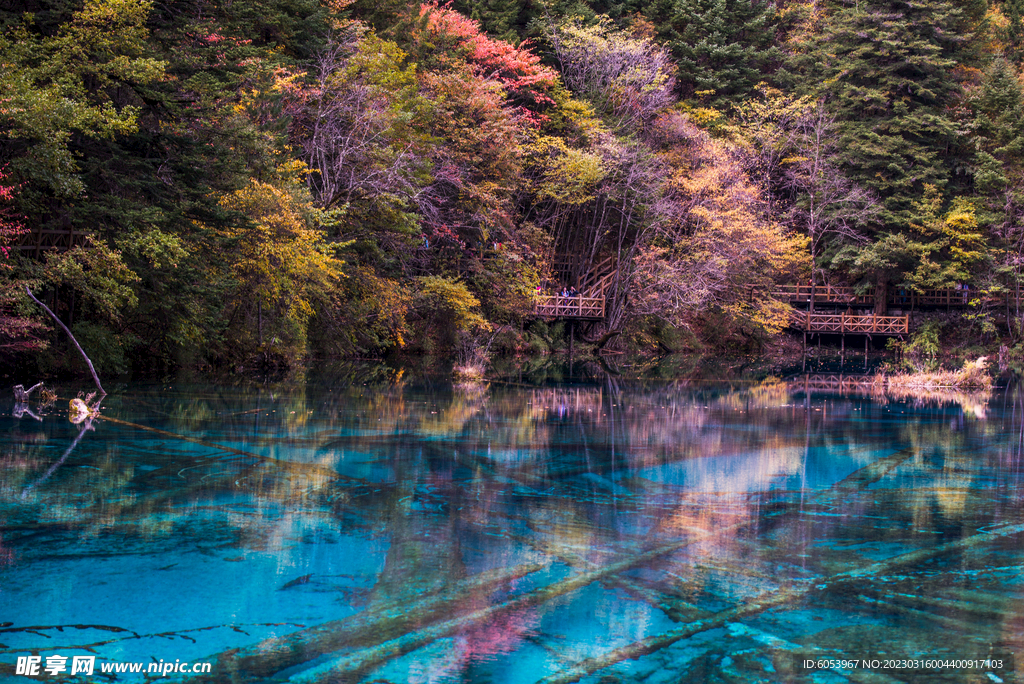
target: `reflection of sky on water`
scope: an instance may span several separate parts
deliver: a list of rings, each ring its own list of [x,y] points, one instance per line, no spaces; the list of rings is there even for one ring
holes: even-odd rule
[[[0,623],[0,680],[28,681],[12,674],[17,655],[95,653],[101,661],[215,660],[213,681],[337,682],[340,669],[365,682],[536,682],[584,662],[583,681],[848,681],[871,673],[814,672],[797,667],[802,658],[831,658],[879,649],[910,656],[944,650],[962,657],[1016,652],[1024,635],[1018,535],[909,560],[851,584],[841,574],[1024,521],[1020,504],[1022,405],[1016,389],[990,398],[914,400],[801,391],[799,385],[771,381],[734,387],[606,384],[570,387],[428,388],[401,382],[274,388],[132,386],[103,402],[107,420],[97,420],[63,464],[42,480],[79,432],[55,411],[41,421],[0,417]],[[968,681],[966,673],[903,673],[912,681]],[[682,638],[668,637],[703,621],[713,625]],[[619,656],[645,638],[651,653]],[[269,659],[290,634],[292,655]],[[781,605],[755,610],[766,596],[787,597]],[[727,611],[753,605],[749,613],[726,621]]]

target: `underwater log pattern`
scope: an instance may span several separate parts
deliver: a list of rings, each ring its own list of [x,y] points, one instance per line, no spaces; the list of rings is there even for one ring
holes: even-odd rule
[[[212,663],[209,675],[165,678],[184,682],[504,682],[817,681],[823,674],[849,681],[993,681],[986,672],[808,668],[805,664],[888,656],[1011,659],[1024,645],[1024,612],[1020,593],[1024,398],[1016,385],[981,397],[901,397],[773,378],[729,385],[591,378],[565,386],[439,386],[381,370],[379,376],[331,377],[275,387],[138,385],[107,397],[98,415],[76,426],[59,413],[67,400],[34,409],[42,421],[5,414],[0,449],[5,475],[0,489],[1,675],[13,676],[18,656],[94,655],[99,663],[162,660]],[[1010,682],[1013,673],[1004,667],[989,673]]]

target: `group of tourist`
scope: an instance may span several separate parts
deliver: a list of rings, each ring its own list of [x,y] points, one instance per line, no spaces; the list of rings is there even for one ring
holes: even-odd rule
[[[581,293],[573,285],[567,288],[563,288],[559,295],[560,297],[567,298],[573,298],[581,296]]]

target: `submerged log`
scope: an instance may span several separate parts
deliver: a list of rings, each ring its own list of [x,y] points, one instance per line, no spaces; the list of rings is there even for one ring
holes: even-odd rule
[[[539,681],[545,684],[576,682],[583,677],[625,660],[635,659],[674,644],[678,641],[709,630],[725,626],[727,623],[764,612],[770,609],[793,601],[803,596],[807,590],[789,590],[768,592],[749,603],[717,613],[712,616],[686,624],[674,630],[647,638],[580,662],[575,666]]]
[[[900,466],[909,459],[918,453],[917,448],[907,447],[887,456],[875,460],[851,474],[831,488],[833,492],[841,492],[864,489],[878,481]]]
[[[595,581],[607,581],[632,568],[698,542],[757,524],[761,519],[745,520],[713,531],[699,530],[696,537],[664,546],[600,568],[596,568],[500,604],[448,620],[356,652],[297,674],[290,679],[296,683],[320,684],[355,681],[370,670],[392,659],[413,651],[439,639],[451,636],[475,625],[487,622],[502,613],[533,607],[588,585]],[[696,633],[724,623],[747,614],[754,614],[804,595],[807,589],[777,592],[770,597],[731,611],[707,617],[679,628],[684,631],[696,624],[707,625],[692,632]],[[853,488],[866,486],[892,468],[888,463],[879,475],[879,468],[868,467],[856,480],[846,483]],[[913,453],[900,452],[893,460],[901,462]],[[779,511],[776,515],[784,515],[787,511]]]
[[[575,666],[541,680],[540,684],[569,684],[593,673],[623,661],[642,657],[702,632],[723,626],[728,622],[755,615],[802,598],[810,593],[831,590],[850,583],[873,580],[900,568],[921,563],[951,553],[981,546],[1005,537],[1024,533],[1024,524],[1008,525],[935,547],[906,553],[865,567],[833,575],[823,579],[811,586],[768,593],[747,604],[717,613],[713,616],[687,624],[659,635],[655,635],[582,661]]]
[[[222,652],[203,659],[215,663],[212,675],[188,678],[189,684],[210,684],[227,681],[237,684],[262,682],[275,673],[345,648],[362,647],[396,636],[424,622],[448,617],[473,599],[474,595],[487,594],[515,580],[542,569],[543,564],[531,563],[512,568],[485,572],[454,584],[451,588],[433,595],[400,603],[389,603],[344,619],[328,622],[281,637],[267,639],[252,646]]]
[[[909,605],[905,605],[906,601],[898,601],[882,599],[862,594],[857,596],[858,600],[879,610],[891,613],[934,622],[955,634],[976,634],[977,626],[971,622],[939,614]]]
[[[618,575],[637,566],[657,559],[718,534],[739,530],[755,523],[748,520],[693,538],[661,546],[614,563],[576,575],[493,606],[469,614],[444,621],[335,660],[293,676],[290,680],[296,684],[332,684],[357,680],[369,670],[387,661],[418,649],[439,639],[451,636],[479,624],[485,624],[503,613],[532,608],[601,580]]]
[[[271,463],[283,472],[292,472],[301,474],[318,475],[328,477],[332,480],[343,480],[360,484],[372,484],[367,481],[338,473],[335,469],[317,464],[308,464],[292,462],[258,454],[198,438],[180,434],[111,417],[107,415],[102,415],[97,418],[105,421],[150,432],[175,439],[197,444],[229,453],[254,459],[262,463]]]
[[[613,576],[602,580],[602,584],[612,589],[620,589],[637,600],[645,602],[662,611],[674,622],[681,622],[685,619],[690,619],[695,615],[702,616],[708,612],[683,601],[679,598],[650,588],[635,580],[620,576]],[[539,542],[523,536],[505,532],[508,538],[538,551],[576,569],[583,570],[592,570],[600,566],[588,560],[569,550],[558,548],[551,542]]]
[[[997,620],[1006,612],[1006,601],[998,605],[993,605],[989,603],[978,604],[970,600],[958,600],[893,592],[875,590],[863,593],[891,603],[904,604],[919,610],[925,607],[949,611],[953,613],[970,613],[988,618],[992,620]]]
[[[740,623],[731,623],[725,627],[732,638],[745,637],[764,645],[768,649],[773,665],[776,669],[776,680],[781,681],[798,680],[799,675],[808,673],[802,662],[805,659],[837,660],[835,651],[824,648],[791,642],[759,629]],[[852,682],[867,684],[902,684],[901,680],[896,679],[879,672],[843,671],[842,676]],[[758,653],[753,651],[744,651],[744,655],[757,657]]]

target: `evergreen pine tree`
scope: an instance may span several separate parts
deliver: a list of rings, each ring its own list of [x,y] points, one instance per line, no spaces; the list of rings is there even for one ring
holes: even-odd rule
[[[971,103],[975,112],[973,141],[978,151],[975,175],[976,188],[980,193],[1000,195],[1011,182],[1010,178],[1019,178],[1024,158],[1024,92],[1013,66],[1004,59],[996,58],[986,71],[982,84]]]
[[[883,230],[900,231],[915,217],[915,204],[928,184],[947,191],[970,183],[968,151],[960,143],[957,126],[950,113],[962,90],[951,74],[967,46],[964,13],[944,0],[924,0],[912,3],[901,0],[862,0],[856,4],[836,7],[827,29],[803,58],[804,91],[822,95],[839,122],[841,158],[852,180],[873,190],[884,203],[880,218]]]
[[[1002,4],[1002,11],[1007,21],[1007,25],[998,31],[999,37],[1004,44],[1008,57],[1019,63],[1022,57],[1022,48],[1024,48],[1024,0],[1005,0]]]
[[[746,96],[758,82],[763,81],[780,56],[774,42],[777,17],[775,5],[767,3],[756,3],[749,0],[675,0],[670,17],[647,16],[660,28],[660,37],[668,43],[678,64],[677,81],[681,97],[688,98],[710,91],[707,101],[719,107]]]
[[[461,0],[453,4],[453,8],[478,22],[485,33],[494,38],[514,43],[518,43],[524,33],[527,20],[526,14],[527,4],[524,0]]]

